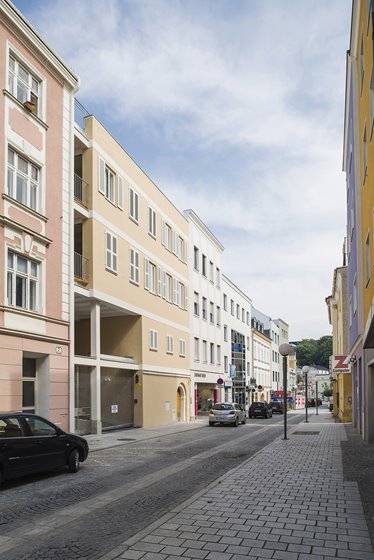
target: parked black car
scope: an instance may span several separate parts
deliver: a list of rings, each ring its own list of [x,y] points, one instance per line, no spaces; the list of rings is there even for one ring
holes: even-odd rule
[[[282,401],[271,401],[269,404],[272,410],[273,415],[274,414],[276,413],[283,414],[284,409]]]
[[[248,411],[249,418],[256,417],[270,418],[272,415],[272,410],[270,406],[269,406],[267,402],[253,402],[249,408],[249,413]]]
[[[12,414],[0,414],[0,484],[4,480],[38,472],[51,470],[55,468],[67,466],[70,472],[78,472],[80,462],[86,461],[89,450],[87,441],[82,437],[65,432],[60,428],[44,418],[36,415],[25,413],[16,413]]]

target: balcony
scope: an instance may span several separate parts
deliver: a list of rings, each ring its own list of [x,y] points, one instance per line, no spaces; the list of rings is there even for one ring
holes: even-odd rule
[[[74,120],[76,125],[83,131],[85,130],[85,117],[89,116],[89,113],[79,101],[75,97],[74,102]]]
[[[74,177],[74,199],[77,203],[82,205],[83,207],[88,208],[88,183],[85,182],[79,175],[75,174]]]
[[[89,277],[88,272],[89,259],[76,252],[74,254],[74,276],[76,281],[84,285],[88,284]]]

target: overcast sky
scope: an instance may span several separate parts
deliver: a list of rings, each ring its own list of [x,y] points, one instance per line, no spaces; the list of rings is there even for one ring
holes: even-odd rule
[[[90,113],[94,113],[133,158],[180,210],[192,208],[225,246],[223,272],[251,298],[255,307],[275,319],[280,317],[290,324],[290,339],[315,338],[331,333],[325,299],[331,292],[334,267],[342,266],[342,248],[345,231],[345,180],[342,171],[342,145],[346,51],[349,45],[351,0],[114,0],[17,0],[15,4],[48,43],[82,79],[78,98]]]

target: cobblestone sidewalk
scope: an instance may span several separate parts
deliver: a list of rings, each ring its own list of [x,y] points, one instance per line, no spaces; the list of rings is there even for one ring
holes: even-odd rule
[[[193,560],[197,559],[212,560],[330,560],[334,559],[363,560],[374,560],[373,552],[357,483],[344,481],[341,442],[347,439],[344,425],[334,423],[329,415],[310,416],[308,424],[300,424],[289,431],[289,440],[277,439],[251,459],[223,476],[204,490],[102,558],[102,560]]]

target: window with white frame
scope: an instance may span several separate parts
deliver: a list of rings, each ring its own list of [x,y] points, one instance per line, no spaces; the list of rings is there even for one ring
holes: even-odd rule
[[[195,245],[194,247],[194,269],[197,271],[199,271],[199,250]]]
[[[158,349],[158,333],[156,330],[150,329],[149,334],[149,349],[155,351],[159,350]]]
[[[217,306],[216,311],[216,318],[217,326],[220,326],[221,324],[221,310],[219,306]]]
[[[202,275],[205,277],[207,277],[207,258],[203,253],[202,258]]]
[[[187,309],[187,293],[186,288],[184,284],[178,281],[176,282],[177,286],[177,299],[176,304],[183,309]]]
[[[203,340],[203,363],[207,363],[207,341],[205,340]]]
[[[211,260],[209,264],[210,270],[210,282],[213,283],[214,283],[214,265],[212,261]]]
[[[40,263],[8,250],[7,269],[7,297],[8,305],[25,309],[32,311],[37,311],[39,306],[38,296],[39,290],[39,264]]]
[[[199,316],[199,294],[198,292],[194,292],[194,315]]]
[[[220,281],[221,277],[220,274],[220,270],[217,266],[216,269],[216,287],[219,288],[220,288]]]
[[[9,53],[9,64],[8,85],[10,93],[15,97],[23,104],[30,102],[29,106],[32,113],[39,116],[41,115],[41,81],[24,63],[19,61],[13,53]]]
[[[246,309],[242,308],[242,321],[244,324],[245,320],[245,310]]]
[[[186,343],[184,339],[180,339],[179,342],[179,356],[181,357],[185,357],[186,355]]]
[[[246,322],[249,327],[250,324],[250,314],[248,311],[246,314]]]
[[[214,303],[212,302],[210,302],[210,323],[214,324]]]
[[[149,229],[148,231],[151,236],[155,238],[156,238],[156,212],[153,208],[149,207]]]
[[[231,298],[231,315],[234,316],[234,302]]]
[[[162,223],[162,243],[168,250],[172,251],[172,230],[171,226],[164,221]]]
[[[227,342],[228,340],[228,330],[227,325],[224,325],[224,341]]]
[[[207,298],[203,297],[202,298],[202,318],[206,320],[207,320]]]
[[[237,319],[240,319],[240,306],[238,303],[236,306],[236,313]]]
[[[172,335],[167,335],[167,350],[166,350],[168,354],[173,354],[173,346],[174,340]]]
[[[216,354],[217,359],[216,362],[217,360],[217,365],[220,366],[221,364],[221,346],[219,345],[217,345]]]
[[[112,272],[117,272],[117,238],[109,232],[106,232],[106,269]]]
[[[145,258],[145,289],[149,291],[151,293],[156,294],[157,284],[157,269],[156,265]]]
[[[194,337],[194,361],[200,362],[200,343],[199,338]]]
[[[228,356],[224,356],[224,372],[227,373],[228,373]]]
[[[132,248],[130,248],[130,281],[135,284],[139,285],[139,253],[135,250]]]
[[[163,272],[163,296],[166,301],[171,302],[172,302],[173,285],[173,280],[172,276],[165,272]]]
[[[185,260],[185,242],[183,238],[181,236],[177,235],[176,238],[176,254],[180,260],[184,262]]]
[[[124,182],[122,177],[118,176],[117,187],[118,194],[117,195],[117,204],[120,209],[123,210],[124,205],[123,186]]]
[[[129,217],[138,224],[139,218],[139,198],[138,194],[133,188],[129,187]]]
[[[214,364],[215,363],[214,350],[214,343],[210,343],[210,364]]]
[[[7,186],[7,194],[24,205],[36,211],[40,211],[40,169],[26,158],[11,148],[9,146],[8,151]]]
[[[108,167],[103,159],[99,157],[99,190],[111,203],[115,204],[115,175],[112,170]]]
[[[227,295],[225,294],[223,294],[223,307],[226,312],[227,310]]]

